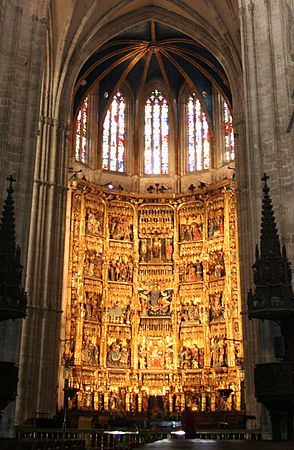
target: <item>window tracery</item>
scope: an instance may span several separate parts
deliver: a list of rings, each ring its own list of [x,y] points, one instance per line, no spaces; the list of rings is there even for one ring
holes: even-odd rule
[[[209,169],[210,165],[210,134],[207,120],[205,112],[202,109],[200,101],[199,100],[194,93],[188,99],[187,105],[188,115],[188,171],[191,172],[199,171]]]
[[[220,93],[216,93],[216,105],[213,116],[213,126],[210,121],[196,93],[190,94],[185,89],[183,110],[181,108],[180,120],[183,126],[183,134],[179,131],[184,146],[181,152],[187,175],[210,169],[214,164],[218,167],[235,159],[235,146],[233,121],[229,106]],[[91,143],[101,141],[101,170],[121,173],[125,173],[132,167],[127,160],[126,135],[132,136],[132,122],[130,112],[130,105],[125,93],[117,92],[111,102],[104,119],[100,135],[97,134],[98,106],[91,98],[91,94],[85,98],[76,116],[75,124],[74,155],[76,161],[86,164],[97,159],[97,151],[99,146],[92,147]],[[136,128],[136,133],[143,134],[143,152],[142,159],[144,175],[168,175],[172,169],[174,162],[171,156],[171,129],[169,121],[170,112],[168,101],[158,86],[151,93],[143,106],[144,120],[141,124],[141,131]],[[216,138],[216,147],[212,147],[211,136],[211,125]],[[93,154],[93,160],[89,154]],[[134,144],[130,143],[131,149]]]
[[[147,99],[145,105],[145,117],[144,140],[144,173],[148,175],[163,175],[168,174],[168,159],[169,153],[168,149],[169,139],[168,109],[168,105],[167,101],[159,90],[155,89]]]
[[[79,161],[83,163],[87,163],[88,157],[88,153],[87,149],[88,143],[88,97],[86,97],[83,102],[81,107],[78,112],[75,125],[75,157],[76,161]]]
[[[226,102],[223,102],[223,114],[224,132],[225,154],[225,161],[228,162],[234,160],[235,156],[235,147],[234,136],[233,123],[232,125],[233,120]]]
[[[125,168],[125,136],[126,120],[125,116],[126,108],[126,102],[121,92],[118,92],[113,98],[111,105],[106,114],[103,125],[102,138],[102,169],[119,172],[124,172]]]

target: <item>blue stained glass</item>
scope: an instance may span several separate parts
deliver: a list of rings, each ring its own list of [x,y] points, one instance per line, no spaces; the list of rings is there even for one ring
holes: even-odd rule
[[[87,132],[88,110],[88,98],[86,97],[77,115],[75,129],[75,159],[84,163],[88,162],[87,161]]]
[[[108,110],[104,121],[103,132],[103,140],[102,147],[103,145],[102,152],[102,168],[104,169],[108,169],[108,160],[109,140],[110,120],[110,111]]]
[[[118,123],[119,121],[118,128],[118,171],[123,172],[124,168],[124,157],[125,137],[125,103],[121,102],[119,106]]]
[[[202,110],[200,102],[193,93],[189,98],[187,103],[188,119],[187,129],[188,133],[188,168],[189,172],[199,171],[205,169],[209,169],[210,165],[210,136],[208,124],[205,113]]]
[[[161,121],[162,139],[162,173],[167,175],[168,171],[168,108],[167,103],[164,99],[162,107]]]
[[[234,139],[233,120],[226,102],[223,103],[224,127],[224,133],[225,155],[225,160],[228,162],[234,159],[235,157],[235,144]]]
[[[125,152],[125,114],[126,104],[124,98],[119,91],[113,98],[111,105],[105,117],[103,125],[102,148],[102,169],[123,172],[125,168],[124,166]]]
[[[145,136],[144,159],[144,174],[168,174],[168,136],[169,132],[168,121],[168,104],[159,90],[155,89],[147,100],[145,106]]]
[[[151,101],[147,100],[145,107],[145,143],[144,164],[144,170],[146,174],[152,174],[152,143],[151,145],[152,139],[152,112]]]

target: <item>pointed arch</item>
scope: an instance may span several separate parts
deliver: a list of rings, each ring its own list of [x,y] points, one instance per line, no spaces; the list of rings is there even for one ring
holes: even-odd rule
[[[84,163],[88,163],[88,96],[83,101],[79,110],[76,117],[75,124],[74,154],[75,160]]]
[[[229,109],[229,107],[225,100],[223,100],[223,115],[224,137],[224,156],[225,162],[229,162],[235,159],[235,144],[233,124],[233,119]]]
[[[144,113],[144,173],[147,175],[164,175],[168,174],[169,166],[169,108],[167,99],[164,96],[161,91],[155,88],[147,98],[145,102]]]
[[[104,119],[102,129],[102,169],[123,173],[125,170],[125,145],[126,123],[126,100],[120,90],[113,97]]]
[[[211,165],[211,156],[210,133],[207,117],[198,98],[194,92],[188,96],[186,101],[187,117],[186,129],[187,131],[187,171],[190,173],[209,169]]]

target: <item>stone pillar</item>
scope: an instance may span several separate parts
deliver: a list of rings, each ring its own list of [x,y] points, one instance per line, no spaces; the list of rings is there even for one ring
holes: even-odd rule
[[[244,106],[245,116],[237,115],[238,148],[236,154],[236,171],[238,187],[239,213],[239,239],[240,245],[242,296],[244,303],[243,310],[247,310],[246,299],[248,290],[252,282],[251,266],[254,261],[254,249],[259,240],[259,229],[261,206],[260,190],[262,173],[266,172],[272,178],[271,190],[273,203],[277,219],[277,224],[283,240],[291,242],[293,235],[293,215],[289,214],[291,208],[284,208],[294,202],[290,194],[293,190],[293,135],[287,129],[291,112],[292,99],[289,90],[289,74],[285,68],[292,64],[285,50],[287,46],[287,35],[291,27],[285,19],[287,2],[271,2],[267,0],[247,0],[240,9],[240,18],[244,91]],[[247,415],[256,415],[258,421],[261,416],[260,409],[255,399],[252,365],[259,362],[272,359],[274,355],[271,343],[274,335],[274,329],[266,320],[263,325],[264,338],[262,340],[259,325],[248,321],[247,317],[243,314],[245,390]],[[290,260],[294,260],[294,246],[289,249]]]
[[[0,48],[1,69],[0,86],[1,95],[0,110],[0,204],[2,204],[3,196],[6,192],[4,185],[7,175],[13,174],[17,180],[15,188],[16,234],[16,239],[22,250],[23,273],[27,274],[27,253],[29,236],[30,218],[33,190],[34,168],[36,153],[35,149],[38,132],[38,120],[40,100],[40,92],[45,56],[45,40],[47,25],[46,14],[49,1],[12,1],[2,2],[1,9],[0,33],[3,44]],[[5,345],[6,359],[13,351],[14,361],[19,362],[19,342],[21,327],[17,320],[10,328],[14,328],[13,335],[1,325],[0,335],[3,334],[8,345]],[[19,380],[17,402],[26,395],[30,400],[30,395]],[[9,416],[7,423],[14,424],[14,405],[7,412]],[[21,416],[15,420],[25,419],[26,414],[23,410]],[[32,381],[31,390],[32,396],[35,386]],[[32,311],[29,307],[27,311],[29,317]],[[7,420],[4,416],[2,424]],[[17,219],[21,214],[22,220]],[[6,430],[11,426],[5,426]]]

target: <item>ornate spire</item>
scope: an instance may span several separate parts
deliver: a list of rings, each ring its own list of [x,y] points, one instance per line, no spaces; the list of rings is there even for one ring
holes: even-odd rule
[[[15,233],[14,204],[12,195],[14,191],[12,185],[14,179],[11,175],[8,179],[9,185],[7,190],[8,194],[3,207],[0,229],[0,310],[0,321],[19,318],[26,316],[26,302],[27,304],[26,294],[21,286],[22,268],[20,261],[20,248],[16,246]]]
[[[271,200],[269,196],[269,188],[266,181],[270,178],[265,173],[261,180],[264,181],[263,193],[262,210],[261,234],[260,241],[260,248],[262,256],[273,254],[280,257],[280,245],[279,238],[278,234]]]
[[[262,208],[262,218],[260,244],[260,252],[256,246],[256,261],[253,266],[254,274],[254,283],[256,287],[255,292],[250,291],[248,295],[248,308],[249,318],[269,319],[279,322],[283,321],[286,316],[294,315],[294,296],[292,288],[290,264],[287,259],[286,251],[284,245],[281,252],[279,239],[271,200],[269,194],[269,188],[267,184],[268,177],[265,173],[261,181],[264,181]]]
[[[14,254],[16,249],[15,236],[15,230],[14,207],[14,203],[12,195],[14,191],[12,185],[15,180],[12,175],[7,179],[9,182],[9,186],[7,190],[8,194],[4,204],[4,208],[3,208],[1,221],[0,228],[0,254],[4,253],[2,252]]]

